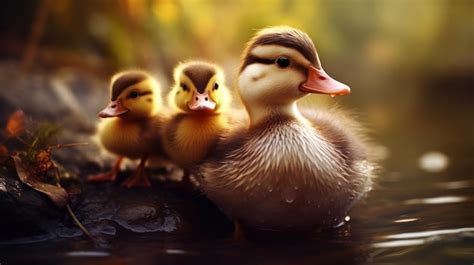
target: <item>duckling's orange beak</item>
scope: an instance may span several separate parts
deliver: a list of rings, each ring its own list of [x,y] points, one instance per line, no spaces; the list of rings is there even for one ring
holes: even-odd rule
[[[334,79],[327,74],[323,69],[319,69],[311,65],[310,65],[308,69],[308,77],[305,83],[301,84],[299,88],[302,92],[328,94],[332,96],[350,94],[350,87]]]
[[[216,107],[216,103],[209,95],[208,90],[203,93],[193,92],[192,98],[191,99],[187,104],[189,109],[193,111],[214,111],[215,107]]]
[[[129,111],[129,109],[125,108],[122,104],[120,100],[114,100],[116,101],[111,101],[106,108],[99,112],[98,115],[101,118],[105,118],[121,116]]]

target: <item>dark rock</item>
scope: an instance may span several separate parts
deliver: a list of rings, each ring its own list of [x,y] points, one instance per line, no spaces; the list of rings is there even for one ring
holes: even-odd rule
[[[124,230],[141,233],[146,232],[172,232],[177,230],[180,220],[180,214],[169,207],[168,201],[178,199],[169,192],[156,188],[148,188],[126,189],[112,183],[87,186],[84,191],[80,196],[76,207],[78,216],[86,226],[92,229],[100,231],[104,225],[108,226],[108,233],[110,233],[110,226],[119,226]],[[181,201],[182,205],[187,202]]]
[[[106,183],[104,184],[86,185],[82,187],[82,193],[72,198],[71,203],[73,210],[81,222],[95,236],[103,236],[112,237],[119,233],[162,233],[188,237],[209,234],[227,234],[232,231],[232,224],[205,198],[192,193],[186,193],[176,190],[169,190],[159,183],[150,188],[125,189],[116,183]],[[28,242],[56,238],[65,238],[82,236],[82,231],[77,228],[65,209],[59,209],[44,195],[23,184],[13,172],[0,175],[0,239],[0,243]]]
[[[102,234],[106,234],[110,226],[117,228],[119,232],[128,233],[132,232],[141,233],[161,232],[179,235],[188,234],[201,234],[205,232],[220,233],[225,233],[232,230],[232,224],[205,198],[194,193],[182,192],[178,190],[169,190],[159,183],[150,188],[141,188],[127,189],[113,183],[94,185],[87,185],[82,193],[76,200],[77,215],[87,227],[97,231]]]
[[[23,184],[16,175],[14,170],[3,169],[0,174],[0,239],[3,240],[15,237],[30,236],[34,236],[41,235],[48,232],[55,224],[62,215],[60,210],[56,208],[46,195],[44,195]]]

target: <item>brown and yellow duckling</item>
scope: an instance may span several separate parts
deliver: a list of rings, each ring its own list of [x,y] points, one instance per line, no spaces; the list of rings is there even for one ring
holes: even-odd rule
[[[309,93],[344,95],[350,92],[349,87],[331,78],[322,68],[313,43],[306,33],[290,27],[275,27],[262,30],[249,42],[244,52],[239,77],[239,94],[250,117],[249,128],[235,131],[225,137],[209,157],[198,169],[201,186],[206,195],[220,207],[227,215],[245,226],[261,230],[282,231],[301,231],[335,226],[343,220],[351,206],[370,190],[372,183],[372,165],[368,157],[368,147],[357,123],[342,113],[329,108],[300,109],[295,103]]]
[[[156,81],[153,77],[144,71],[132,70],[118,73],[112,77],[110,89],[111,91],[111,103],[97,115],[103,119],[99,125],[98,137],[101,144],[106,150],[119,156],[116,162],[110,172],[88,177],[88,181],[94,182],[105,181],[114,181],[118,172],[123,158],[136,159],[140,159],[140,163],[133,175],[126,180],[123,185],[129,188],[136,186],[150,186],[150,182],[144,171],[145,164],[149,156],[162,156],[163,152],[161,141],[161,137],[162,125],[166,117],[163,113],[157,112],[162,106],[160,90]]]
[[[225,79],[223,71],[216,65],[210,63],[197,61],[191,61],[177,66],[174,71],[174,79],[175,83],[169,94],[169,104],[174,107],[175,113],[166,124],[163,135],[163,143],[166,153],[173,162],[187,170],[189,170],[197,163],[202,161],[216,142],[222,133],[228,129],[228,116],[225,112],[231,100],[230,94],[225,84]]]

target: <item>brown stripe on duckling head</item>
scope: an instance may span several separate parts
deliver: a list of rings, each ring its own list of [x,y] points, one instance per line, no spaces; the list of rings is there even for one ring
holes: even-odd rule
[[[118,76],[113,82],[111,92],[111,99],[112,101],[116,100],[121,93],[127,88],[133,85],[141,82],[148,78],[148,77],[145,73],[139,72],[127,72]]]
[[[297,50],[300,53],[317,68],[321,70],[321,66],[316,49],[312,41],[306,33],[297,29],[286,27],[282,29],[277,26],[275,29],[271,28],[262,30],[255,35],[248,43],[243,53],[242,63],[240,67],[240,72],[242,72],[248,65],[259,62],[251,53],[252,50],[258,46],[271,45],[277,45]]]
[[[194,63],[187,66],[184,68],[183,72],[193,83],[199,93],[203,94],[209,81],[216,73],[216,68],[212,65],[207,63],[203,63],[199,62],[200,63]]]

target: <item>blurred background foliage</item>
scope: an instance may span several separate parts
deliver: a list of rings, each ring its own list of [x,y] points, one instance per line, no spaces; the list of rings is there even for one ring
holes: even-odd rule
[[[474,148],[473,102],[474,36],[473,0],[344,0],[324,1],[286,0],[240,1],[222,0],[101,0],[25,0],[3,2],[0,17],[0,59],[18,61],[24,71],[34,68],[53,70],[64,69],[93,74],[104,79],[114,72],[125,68],[141,68],[149,70],[159,77],[164,87],[168,87],[173,66],[184,59],[198,58],[213,61],[225,67],[230,85],[234,84],[241,52],[246,42],[256,30],[267,26],[287,24],[305,30],[314,40],[325,70],[337,79],[351,85],[353,92],[352,96],[337,98],[345,106],[355,109],[374,132],[376,138],[395,151],[399,149],[399,160],[410,159],[419,155],[420,150],[443,149],[448,153],[461,147]]]

